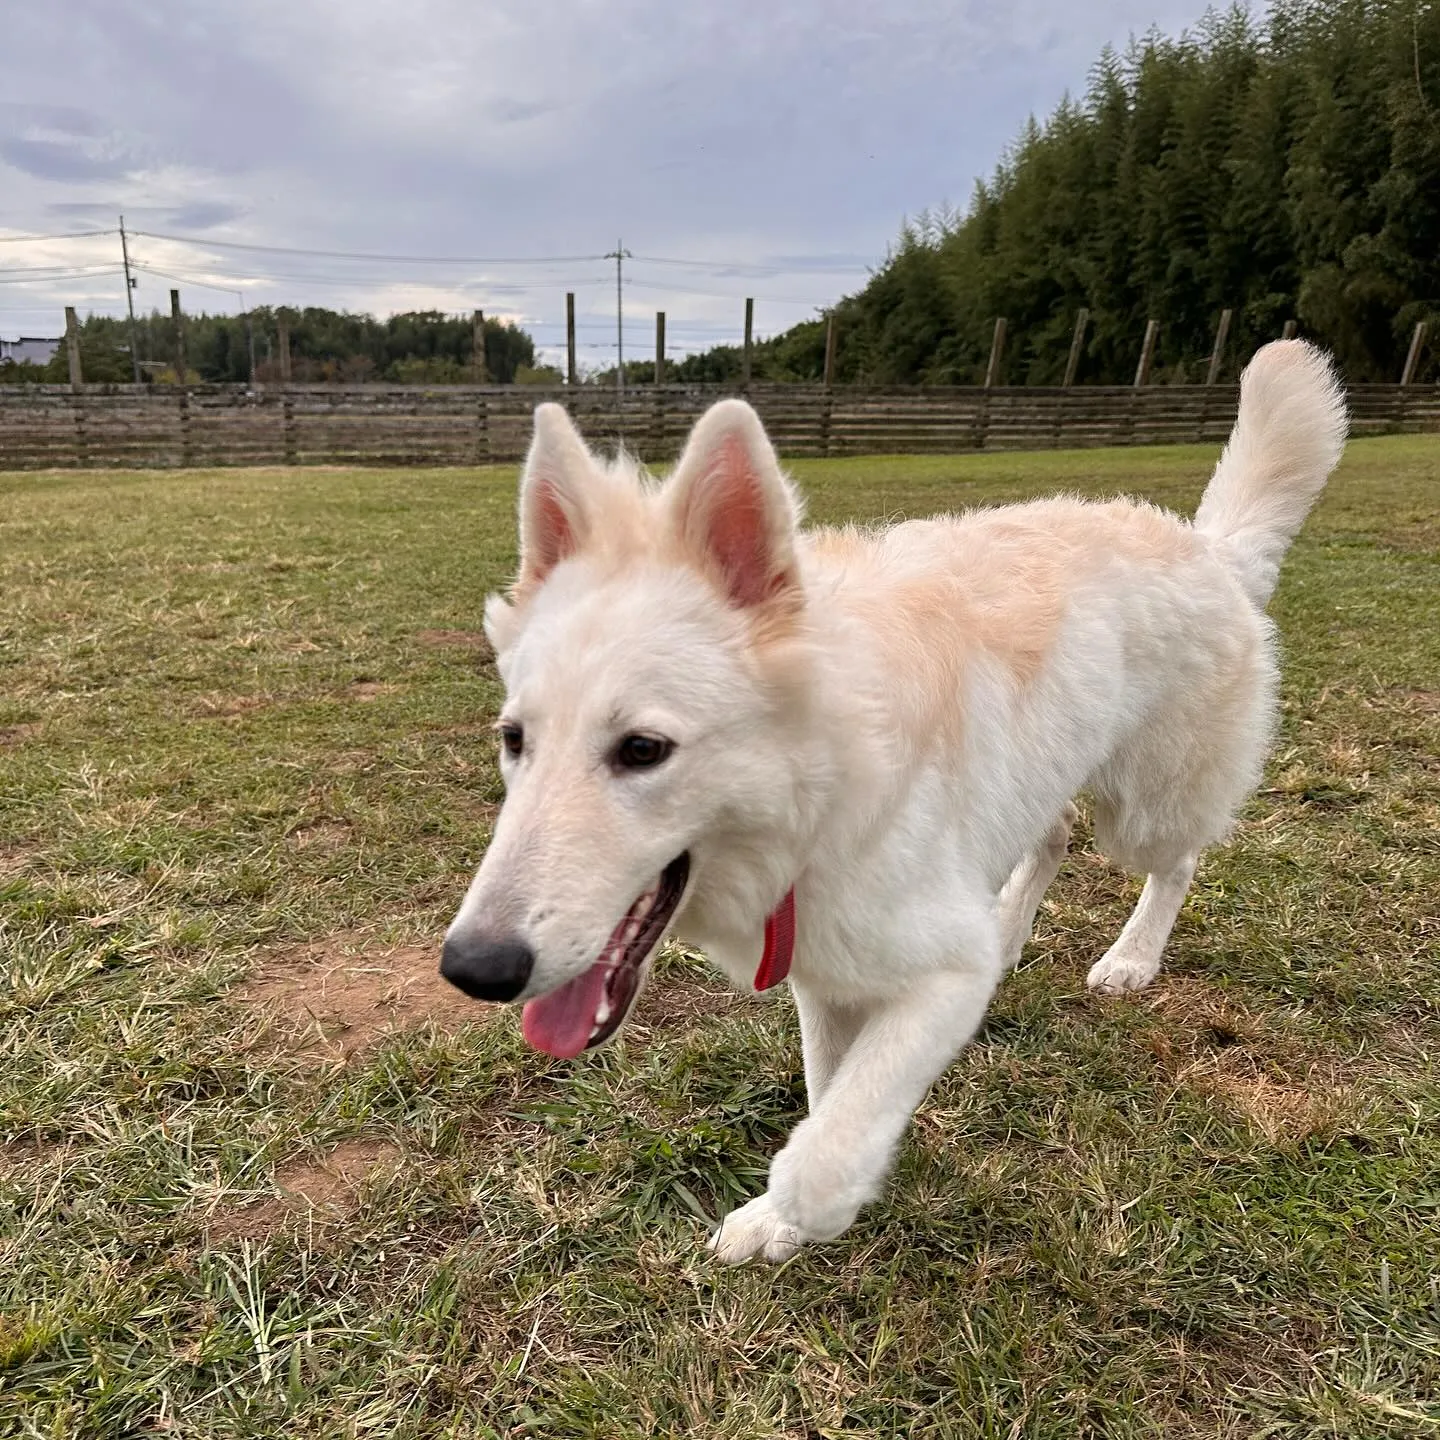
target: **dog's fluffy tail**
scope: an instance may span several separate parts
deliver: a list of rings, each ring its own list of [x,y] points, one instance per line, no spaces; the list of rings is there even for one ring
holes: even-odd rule
[[[1243,373],[1237,421],[1195,516],[1195,529],[1210,538],[1230,563],[1253,602],[1263,608],[1274,589],[1282,559],[1341,456],[1348,427],[1343,391],[1327,354],[1304,341],[1292,340],[1271,343],[1260,350]]]

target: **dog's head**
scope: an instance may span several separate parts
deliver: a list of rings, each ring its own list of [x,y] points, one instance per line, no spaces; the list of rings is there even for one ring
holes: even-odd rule
[[[509,597],[491,596],[485,621],[508,693],[497,725],[507,795],[487,854],[445,939],[441,973],[470,995],[493,1001],[525,1001],[525,1036],[535,1048],[566,1057],[607,1041],[621,1027],[640,989],[654,949],[726,846],[741,845],[790,803],[791,761],[784,738],[784,712],[793,702],[802,601],[796,557],[797,504],[753,409],[733,399],[713,406],[698,422],[672,475],[658,487],[624,459],[610,464],[590,453],[559,404],[540,406],[519,497],[520,569]]]

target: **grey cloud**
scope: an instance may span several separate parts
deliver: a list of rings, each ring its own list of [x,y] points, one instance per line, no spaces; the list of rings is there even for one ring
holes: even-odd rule
[[[9,101],[0,103],[0,133],[8,137],[22,135],[35,128],[56,132],[69,136],[92,138],[104,135],[108,129],[95,114],[76,107],[41,104],[26,104]]]
[[[11,137],[0,140],[0,159],[15,168],[38,178],[65,181],[77,181],[118,178],[134,168],[133,160],[124,155],[96,153],[84,147],[60,140],[38,140]]]
[[[230,223],[246,213],[245,207],[220,201],[201,201],[179,206],[166,206],[135,204],[124,206],[108,202],[89,201],[79,202],[62,201],[49,203],[45,213],[98,224],[113,223],[122,207],[132,228],[151,226],[174,231],[191,231],[213,229]]]
[[[245,212],[245,208],[238,205],[215,201],[211,202],[198,202],[185,206],[166,209],[158,208],[152,217],[147,213],[147,221],[181,231],[209,230],[225,225],[241,217]]]
[[[562,108],[559,104],[541,101],[526,101],[502,99],[493,103],[489,108],[489,115],[500,125],[515,125],[556,113]]]

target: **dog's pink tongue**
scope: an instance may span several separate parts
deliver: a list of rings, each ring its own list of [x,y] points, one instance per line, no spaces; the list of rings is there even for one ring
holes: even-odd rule
[[[583,1051],[595,1025],[596,1017],[604,994],[609,968],[602,961],[555,991],[526,1003],[523,1008],[522,1028],[525,1039],[533,1048],[559,1058],[573,1058]]]

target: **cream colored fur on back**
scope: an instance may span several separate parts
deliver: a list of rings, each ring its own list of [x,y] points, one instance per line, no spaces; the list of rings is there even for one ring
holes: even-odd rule
[[[722,1259],[782,1258],[806,1241],[837,1236],[880,1187],[913,1108],[976,1028],[1063,857],[1077,791],[1094,794],[1097,845],[1115,861],[1148,877],[1136,914],[1089,975],[1096,990],[1123,991],[1149,983],[1202,851],[1223,837],[1260,776],[1273,725],[1276,667],[1271,627],[1263,612],[1284,552],[1339,457],[1346,427],[1343,400],[1326,358],[1300,341],[1264,348],[1243,376],[1240,417],[1193,524],[1148,505],[1063,498],[870,530],[800,532],[798,504],[752,411],[736,401],[712,409],[663,488],[587,454],[562,413],[541,412],[521,494],[522,569],[511,599],[492,601],[486,616],[507,688],[506,719],[525,728],[526,755],[506,764],[509,794],[490,849],[450,932],[520,935],[537,957],[523,1000],[552,990],[585,970],[631,902],[682,851],[691,856],[690,884],[673,926],[745,988],[756,970],[765,917],[793,885],[799,926],[791,982],[800,1015],[810,1109],[774,1162],[768,1191],[727,1218],[712,1244]],[[617,736],[638,729],[674,740],[672,758],[645,777],[617,776],[598,761]]]

